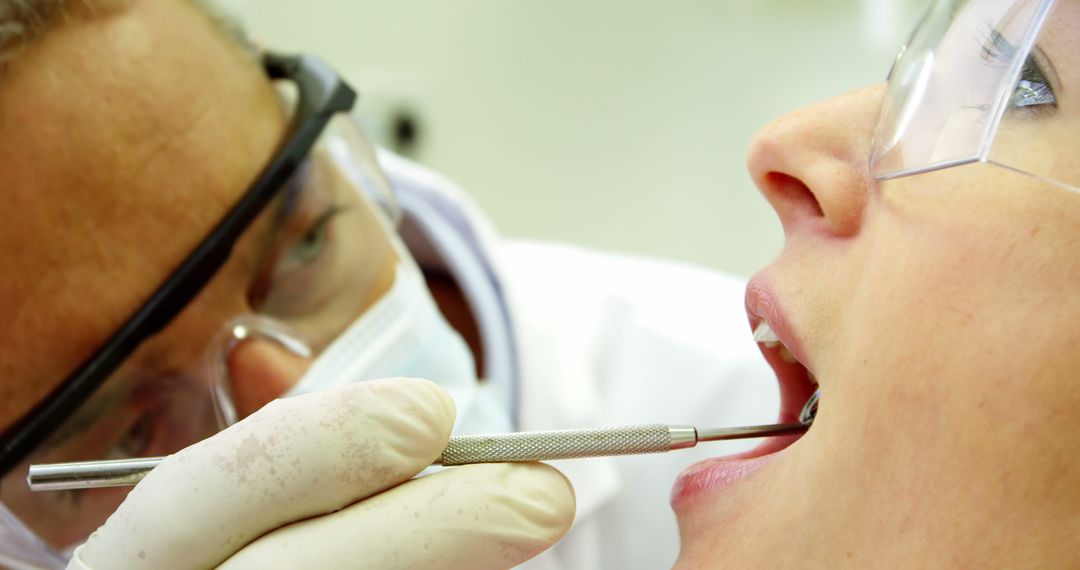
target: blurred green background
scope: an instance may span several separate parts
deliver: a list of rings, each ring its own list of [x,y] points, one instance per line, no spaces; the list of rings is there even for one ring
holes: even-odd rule
[[[336,66],[361,91],[360,113],[373,139],[449,176],[473,195],[505,235],[572,242],[606,249],[680,259],[747,276],[779,253],[783,235],[775,215],[753,187],[745,170],[746,147],[754,132],[774,117],[823,98],[883,79],[923,5],[923,0],[697,0],[693,1],[563,0],[356,1],[352,0],[234,0],[226,2],[264,46],[317,53]]]

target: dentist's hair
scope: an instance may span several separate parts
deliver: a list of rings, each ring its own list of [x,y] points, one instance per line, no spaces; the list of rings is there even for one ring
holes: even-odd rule
[[[25,46],[34,42],[65,21],[80,18],[91,18],[121,9],[137,1],[162,1],[158,0],[0,0],[0,65],[7,63]],[[211,0],[177,0],[197,6],[206,14],[216,29],[234,40],[239,47],[250,56],[255,56],[257,51],[237,20],[222,10]]]

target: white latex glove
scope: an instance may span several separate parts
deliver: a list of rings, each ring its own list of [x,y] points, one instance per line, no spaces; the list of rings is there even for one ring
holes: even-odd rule
[[[439,456],[454,424],[454,406],[450,397],[433,383],[409,378],[358,383],[274,402],[239,423],[166,459],[135,487],[117,511],[76,551],[68,569],[97,570],[192,568],[450,568],[507,568],[527,560],[550,546],[564,534],[572,521],[575,503],[571,486],[557,470],[543,464],[493,464],[456,467],[422,478],[409,480]]]

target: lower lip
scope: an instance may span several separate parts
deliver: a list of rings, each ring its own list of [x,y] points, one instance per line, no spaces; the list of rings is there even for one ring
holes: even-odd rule
[[[694,464],[680,474],[672,488],[670,499],[672,506],[677,508],[680,504],[693,500],[693,497],[702,493],[730,487],[780,457],[789,445],[801,436],[798,435],[771,438],[755,449],[743,454],[730,457],[708,459]]]

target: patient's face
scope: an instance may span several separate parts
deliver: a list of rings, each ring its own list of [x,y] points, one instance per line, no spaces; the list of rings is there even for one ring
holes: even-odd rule
[[[702,478],[682,482],[672,497],[684,545],[680,560],[685,567],[824,568],[847,567],[1080,567],[1080,438],[1074,424],[1080,404],[1080,195],[996,166],[966,166],[875,183],[868,173],[868,148],[883,89],[874,86],[781,118],[760,133],[751,148],[749,164],[755,182],[779,214],[787,238],[780,257],[755,277],[750,305],[774,326],[819,381],[823,397],[815,424],[804,437],[734,484],[701,484]],[[1080,45],[1080,2],[1063,2],[1055,14],[1055,38],[1040,45],[1056,71],[1058,106],[1054,111],[1013,122],[1005,136],[1029,165],[1055,159],[1061,164],[1080,154]]]

